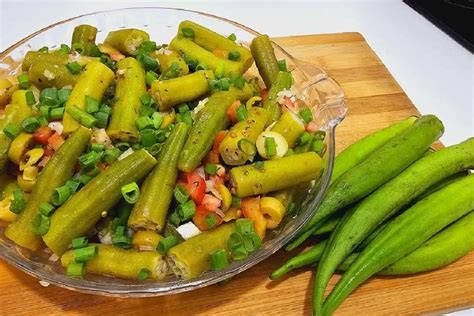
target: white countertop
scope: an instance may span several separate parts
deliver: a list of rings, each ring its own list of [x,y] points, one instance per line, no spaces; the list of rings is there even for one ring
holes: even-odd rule
[[[288,1],[174,1],[97,1],[77,0],[47,1],[0,0],[0,50],[3,50],[20,39],[39,29],[58,21],[81,14],[110,9],[137,6],[163,6],[185,8],[216,14],[240,22],[261,32],[274,36],[343,32],[361,32],[416,106],[424,113],[432,113],[438,115],[446,125],[446,131],[442,139],[446,145],[453,144],[474,135],[474,83],[473,79],[474,61],[472,54],[425,19],[400,1],[389,0],[371,1],[308,1],[304,2]],[[473,315],[473,310],[467,310],[455,314],[462,315]]]
[[[304,2],[288,1],[168,1],[101,1],[75,0],[50,1],[0,0],[0,50],[3,50],[20,39],[41,28],[58,21],[85,13],[116,8],[139,6],[164,6],[185,8],[212,13],[240,22],[270,36],[342,32],[349,31],[362,33],[368,42],[382,60],[413,102],[423,114],[437,114],[445,124],[446,130],[442,140],[447,145],[454,144],[474,135],[474,60],[472,54],[424,18],[400,1],[390,0],[368,1],[308,1]]]

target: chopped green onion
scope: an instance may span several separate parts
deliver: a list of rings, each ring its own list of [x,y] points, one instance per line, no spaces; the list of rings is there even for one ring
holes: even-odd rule
[[[146,92],[145,92],[141,95],[140,100],[142,104],[142,105],[147,106],[151,106],[153,104],[153,100],[151,96]]]
[[[81,43],[75,43],[73,44],[72,45],[72,50],[79,52],[77,53],[82,53],[84,50],[84,45]]]
[[[71,74],[79,74],[81,72],[82,68],[82,66],[77,62],[73,62],[66,64],[66,68],[68,69]]]
[[[231,233],[227,241],[227,245],[231,252],[234,249],[240,247],[243,243],[243,237],[240,233],[236,232],[232,232],[234,233]]]
[[[225,63],[221,62],[216,66],[215,73],[215,77],[219,79],[224,75],[224,64]]]
[[[97,121],[97,119],[93,116],[82,109],[75,105],[74,105],[67,107],[67,113],[75,120],[82,125],[89,128],[93,127]]]
[[[213,271],[225,269],[228,265],[228,262],[227,253],[225,249],[219,249],[221,250],[217,250],[210,253],[211,263],[211,270],[215,270]]]
[[[112,241],[113,245],[119,247],[123,249],[128,249],[132,247],[132,240],[125,231],[125,227],[123,226],[118,226],[116,230],[115,234],[112,239]]]
[[[66,109],[62,107],[60,108],[54,108],[50,110],[49,116],[51,119],[52,120],[57,120],[63,118],[65,110]]]
[[[98,248],[97,245],[93,245],[95,246],[89,246],[81,248],[74,249],[73,251],[74,257],[76,262],[84,262],[88,261],[92,259],[96,256],[98,252]]]
[[[246,82],[244,78],[243,77],[239,77],[234,79],[233,84],[236,88],[241,89],[244,87]]]
[[[175,78],[179,76],[181,72],[181,69],[178,63],[176,62],[172,62],[169,68],[165,70],[161,77],[164,79],[170,79]]]
[[[42,52],[42,53],[50,51],[48,50],[50,49],[46,46],[41,47],[38,51],[38,52]]]
[[[90,55],[92,57],[101,57],[102,53],[97,46],[98,45],[93,44],[91,48]]]
[[[152,115],[153,125],[155,129],[159,129],[163,123],[164,117],[161,113],[157,112],[154,112]]]
[[[121,187],[121,191],[122,195],[127,203],[134,204],[138,200],[140,193],[140,191],[139,187],[136,182],[131,182]]]
[[[116,148],[123,152],[124,151],[128,150],[130,148],[130,144],[126,142],[119,142],[115,144],[115,148]]]
[[[104,54],[103,53],[100,57],[100,62],[104,64],[111,69],[111,70],[116,71],[116,62],[114,61],[108,56]]]
[[[83,170],[88,176],[93,177],[97,176],[100,172],[100,169],[96,166],[98,165],[91,165],[89,166],[85,166],[83,169]]]
[[[312,142],[311,147],[311,151],[312,151],[320,155],[322,154],[324,148],[324,144],[323,140],[316,140]]]
[[[40,116],[38,119],[39,122],[41,126],[47,126],[48,124],[49,123],[47,118],[43,116]]]
[[[244,235],[243,236],[243,240],[244,240],[243,244],[245,248],[249,254],[260,248],[261,244],[261,240],[259,236],[254,232],[251,232]]]
[[[40,123],[36,117],[31,117],[26,119],[22,122],[22,126],[23,130],[29,133],[33,133],[36,129],[40,127],[41,124]]]
[[[117,148],[109,148],[111,149],[106,149],[104,152],[103,158],[104,162],[110,164],[118,159],[118,158],[121,154],[121,151]]]
[[[112,111],[109,105],[105,103],[104,103],[100,105],[99,111],[104,113],[111,114],[112,112]]]
[[[53,213],[55,209],[54,206],[49,203],[45,202],[44,202],[39,205],[39,212],[45,216],[49,216]]]
[[[277,61],[278,65],[280,71],[284,71],[286,72],[288,71],[287,64],[285,59],[282,59]]]
[[[180,219],[177,211],[176,211],[174,212],[173,212],[169,218],[170,223],[177,227],[180,223],[181,221]]]
[[[193,122],[193,121],[192,117],[191,112],[187,111],[189,112],[179,113],[176,116],[176,120],[177,122],[181,122],[185,123],[189,126],[192,126]]]
[[[234,61],[239,61],[240,59],[240,53],[237,51],[230,51],[228,54],[228,59]]]
[[[306,132],[303,132],[298,139],[298,145],[304,145],[312,141],[313,137],[310,133]]]
[[[90,150],[92,151],[99,152],[103,151],[105,146],[103,144],[93,143],[90,146]]]
[[[173,247],[179,243],[179,239],[175,236],[171,235],[167,237],[160,240],[157,247],[157,250],[159,254],[164,255],[169,251],[169,249]]]
[[[99,111],[94,114],[94,116],[97,120],[96,125],[98,128],[103,128],[107,127],[110,114],[105,112]]]
[[[232,196],[232,199],[231,206],[235,208],[240,208],[241,204],[241,198],[240,198],[236,196]]]
[[[91,114],[96,112],[99,111],[99,101],[96,99],[90,96],[86,95],[85,98],[85,108],[84,108],[86,112]]]
[[[75,193],[79,187],[81,183],[77,180],[67,180],[65,184],[65,186],[69,187],[71,194]]]
[[[153,107],[147,106],[143,106],[143,104],[140,108],[139,115],[142,116],[152,116],[153,113],[155,113],[155,109]]]
[[[232,253],[232,258],[235,260],[242,260],[248,257],[248,252],[245,247],[244,244],[241,245],[232,250],[231,255]]]
[[[22,74],[18,76],[17,75],[18,84],[19,82],[19,87],[22,89],[27,89],[30,85],[30,83],[27,75],[23,74]]]
[[[73,262],[69,262],[66,268],[66,275],[72,277],[83,278],[84,272],[84,263]]]
[[[182,185],[178,184],[177,184],[174,189],[174,196],[176,200],[179,204],[182,204],[189,200],[189,193]]]
[[[151,271],[149,269],[143,268],[139,271],[137,278],[139,279],[137,280],[145,280],[149,278],[151,274]]]
[[[143,66],[146,71],[153,71],[157,69],[158,67],[158,63],[156,59],[152,57],[145,53],[143,53],[137,55],[137,59]]]
[[[306,107],[299,111],[299,115],[303,120],[306,123],[308,123],[312,121],[313,120],[313,116],[311,110],[308,108]]]
[[[183,113],[191,111],[190,110],[188,104],[184,103],[182,104],[180,104],[177,108],[179,113]]]
[[[102,156],[102,154],[94,151],[90,151],[78,157],[78,159],[79,163],[83,166],[90,166],[94,165],[98,162],[99,162]]]
[[[62,205],[63,203],[67,201],[72,194],[71,190],[69,186],[64,185],[55,189],[52,195],[51,200],[52,204],[56,206]]]
[[[156,143],[157,142],[156,137],[156,133],[154,130],[150,129],[145,129],[140,132],[141,137],[140,140],[143,147],[149,147]]]
[[[162,144],[158,143],[156,143],[151,146],[145,148],[152,156],[156,157],[160,152],[162,148]]]
[[[243,104],[238,107],[237,106],[236,112],[236,116],[238,121],[242,121],[247,119],[248,115],[248,112],[246,107]]]
[[[42,102],[42,103],[49,99],[53,99],[54,100],[58,99],[58,91],[57,89],[53,87],[54,88],[46,88],[40,91],[40,102]]]
[[[220,90],[223,91],[228,91],[230,87],[230,82],[228,78],[221,78],[220,81]]]
[[[186,202],[181,204],[180,205],[177,210],[179,217],[182,222],[186,221],[190,219],[194,216],[196,211],[196,207],[194,201],[192,200],[190,200]]]
[[[218,216],[214,213],[209,213],[211,214],[206,215],[205,220],[205,222],[208,228],[209,229],[213,228],[217,223],[217,219],[216,216]]]
[[[57,93],[58,99],[61,105],[68,101],[70,95],[72,90],[70,89],[63,88],[57,91]]]
[[[250,233],[254,231],[253,222],[252,220],[240,218],[235,221],[235,231],[241,234],[246,234]]]
[[[13,191],[13,199],[10,205],[10,211],[16,214],[18,214],[23,211],[23,210],[26,206],[26,200],[23,191],[19,189],[17,189]]]
[[[276,155],[277,151],[276,153],[277,146],[274,138],[272,137],[266,137],[265,140],[264,144],[265,146],[265,152],[268,157],[272,157]]]
[[[32,105],[36,103],[36,100],[34,95],[32,91],[30,90],[29,90],[25,93],[25,97],[28,105]]]
[[[3,130],[4,134],[9,138],[12,140],[21,133],[22,129],[19,125],[12,123],[8,123]]]
[[[81,184],[86,185],[92,178],[92,177],[86,174],[81,174],[77,179]]]
[[[40,114],[45,117],[48,118],[50,117],[50,107],[48,106],[40,106],[39,109]]]
[[[209,83],[209,85],[212,91],[220,91],[221,89],[221,83],[219,79],[212,79]]]
[[[181,31],[184,37],[188,38],[193,39],[195,38],[195,34],[193,29],[191,28],[183,28]]]
[[[83,236],[82,237],[78,237],[73,239],[72,242],[72,249],[77,249],[86,247],[88,245],[88,241],[87,237]]]
[[[195,67],[196,72],[197,71],[202,70],[207,70],[208,68],[208,66],[204,64],[200,63]]]
[[[218,169],[216,164],[206,164],[205,169],[204,169],[207,174],[211,175],[215,175],[217,173],[217,169]]]
[[[33,222],[34,233],[41,236],[45,235],[48,231],[50,226],[50,219],[49,217],[42,214],[37,214],[34,219]]]
[[[235,34],[233,33],[231,33],[227,38],[231,40],[232,41],[236,41],[237,38]]]
[[[150,117],[146,116],[142,116],[137,119],[136,120],[136,125],[139,130],[143,130],[148,128],[152,128],[154,127],[154,123],[152,119]]]
[[[69,46],[65,44],[61,44],[59,49],[56,51],[60,54],[69,54],[71,50]]]
[[[327,134],[323,131],[317,131],[314,135],[314,139],[317,140],[324,140],[325,138],[325,134]]]
[[[156,42],[152,41],[143,41],[138,48],[138,50],[145,52],[152,52],[156,50],[157,48]]]
[[[264,162],[262,161],[258,161],[253,164],[254,168],[258,170],[262,170],[264,167]]]
[[[237,144],[238,148],[244,153],[249,156],[252,157],[254,156],[256,152],[256,148],[254,143],[248,139],[244,138],[243,138],[239,140]]]
[[[147,71],[145,77],[147,85],[150,86],[152,85],[153,81],[158,80],[158,76],[155,72],[151,71]]]

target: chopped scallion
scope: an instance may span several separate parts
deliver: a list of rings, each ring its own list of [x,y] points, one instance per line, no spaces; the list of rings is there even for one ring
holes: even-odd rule
[[[72,261],[73,262],[69,262],[66,268],[66,275],[71,276],[69,277],[83,278],[84,272],[84,263],[80,263]]]
[[[18,84],[19,82],[19,87],[22,89],[27,89],[30,85],[30,83],[27,75],[23,74],[22,74],[18,76],[17,75]]]
[[[26,119],[22,122],[22,126],[23,130],[29,133],[33,133],[36,129],[40,127],[41,124],[40,124],[39,120],[35,117],[31,117]]]
[[[176,200],[179,204],[182,204],[188,201],[189,197],[189,193],[182,185],[178,184],[177,184],[174,189],[174,196]]]
[[[127,203],[134,204],[138,199],[140,194],[140,190],[138,184],[135,182],[131,182],[121,187],[121,191],[122,195]]]
[[[10,205],[10,211],[16,214],[18,214],[23,211],[23,210],[26,206],[26,200],[23,191],[19,189],[17,189],[13,191],[13,199]]]
[[[224,269],[228,266],[228,262],[227,253],[225,249],[219,249],[221,250],[217,250],[210,253],[211,263],[211,269],[215,271]]]
[[[67,113],[72,116],[72,118],[78,122],[82,125],[89,128],[93,127],[96,124],[97,120],[96,118],[82,109],[75,105],[74,105],[67,107]]]
[[[272,157],[276,155],[277,145],[275,139],[272,137],[267,137],[266,136],[264,146],[265,144],[265,152],[267,157]]]
[[[72,193],[70,187],[66,185],[63,185],[63,186],[56,188],[53,192],[51,199],[52,204],[56,206],[62,205],[62,204],[68,200]]]
[[[68,69],[71,74],[79,74],[81,72],[82,68],[82,66],[77,62],[73,62],[66,64],[66,68]]]
[[[169,251],[169,249],[173,247],[179,243],[179,239],[175,236],[173,235],[171,235],[167,237],[160,240],[157,247],[157,250],[159,254],[164,255]]]
[[[12,140],[21,133],[22,129],[19,125],[12,123],[8,123],[3,130],[4,134],[9,138]]]
[[[93,246],[89,246],[81,248],[74,249],[73,251],[74,257],[76,262],[84,262],[88,261],[92,259],[97,255],[98,251],[98,247],[95,245]]]

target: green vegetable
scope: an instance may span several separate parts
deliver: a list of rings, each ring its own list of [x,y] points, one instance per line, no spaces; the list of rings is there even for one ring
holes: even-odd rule
[[[188,75],[177,78],[161,81],[157,80],[152,83],[151,89],[151,93],[160,111],[166,111],[172,108],[173,106],[191,101],[209,92],[209,81],[214,78],[213,72],[208,70],[202,70]]]
[[[48,202],[55,189],[63,184],[72,177],[76,164],[77,159],[81,153],[85,150],[90,140],[91,131],[85,128],[81,127],[71,135],[52,157],[38,176],[37,182],[28,200],[26,207],[13,223],[10,224],[5,231],[6,236],[20,246],[33,250],[37,250],[42,240],[33,232],[33,222],[38,212],[40,205],[45,202]]]
[[[75,85],[79,77],[78,73],[79,73],[82,68],[81,65],[77,64],[79,68],[79,72],[71,72],[66,65],[59,65],[51,63],[44,61],[39,61],[32,64],[28,72],[28,77],[31,82],[40,88],[44,88],[55,87],[61,88],[67,86]]]
[[[181,56],[177,53],[173,51],[164,51],[166,52],[161,54],[159,50],[156,56],[159,61],[159,69],[162,74],[164,74],[165,79],[169,79],[181,76],[187,75],[189,72],[189,67]]]
[[[253,165],[248,165],[232,168],[230,171],[232,190],[238,197],[244,197],[271,192],[287,188],[316,179],[320,176],[321,168],[321,158],[316,154],[312,152],[308,152],[267,161],[263,162],[263,168],[258,169]],[[288,177],[289,174],[293,176]]]
[[[217,250],[210,253],[211,263],[211,270],[215,270],[213,271],[225,269],[228,265],[227,251],[224,249],[219,249],[221,250]]]
[[[281,107],[277,100],[278,96],[278,93],[286,89],[290,89],[293,83],[293,78],[291,73],[281,71],[278,72],[268,93],[268,97],[262,106],[270,112],[270,123],[278,120],[281,114]]]
[[[226,111],[235,100],[235,98],[231,92],[216,92],[210,96],[208,102],[205,104],[203,109],[199,111],[197,115],[189,136],[183,149],[179,159],[178,166],[179,170],[185,172],[191,172],[199,165],[211,148],[215,138],[218,132],[226,128],[228,124],[228,120]]]
[[[81,45],[83,49],[80,53],[83,55],[90,56],[94,46],[95,46],[95,42],[97,30],[94,26],[83,24],[84,25],[79,25],[74,28],[71,44],[73,46],[79,44]]]
[[[138,47],[144,42],[149,40],[149,35],[144,31],[137,29],[129,28],[131,29],[123,29],[109,32],[104,42],[105,45],[109,45],[118,50],[122,53],[128,55],[136,55]]]
[[[142,192],[139,199],[135,204],[128,222],[129,226],[135,228],[144,228],[152,230],[161,231],[164,229],[166,216],[173,196],[173,192],[178,172],[177,166],[178,159],[188,134],[188,126],[184,123],[178,123],[171,133],[159,155],[157,165],[146,179],[142,187]]]
[[[449,176],[474,167],[474,137],[463,143],[442,149],[415,162],[397,176],[379,188],[356,206],[348,219],[333,232],[330,240],[324,251],[322,258],[318,266],[315,287],[315,299],[319,301],[320,306],[316,309],[317,313],[322,306],[324,292],[331,277],[337,268],[354,249],[361,242],[385,220],[398,211],[431,186]],[[317,306],[318,302],[312,302]]]
[[[306,135],[311,136],[308,134],[304,134],[305,128],[303,121],[294,113],[290,111],[285,111],[271,129],[271,131],[276,132],[282,135],[288,143],[288,147],[291,148],[294,146],[301,135]]]
[[[157,250],[159,254],[163,255],[167,254],[167,253],[169,250],[170,249],[178,244],[179,244],[179,240],[176,236],[172,235],[169,236],[160,240],[158,244]]]
[[[132,204],[136,203],[139,198],[140,194],[140,190],[139,187],[136,182],[132,182],[124,185],[121,188],[121,192],[123,197],[127,203]]]
[[[270,40],[268,35],[259,35],[253,39],[250,45],[250,48],[259,72],[267,88],[271,87],[277,76],[279,71],[279,66]]]
[[[122,186],[128,183],[140,180],[155,166],[156,160],[143,149],[141,149],[122,160],[116,162],[89,182],[56,211],[51,218],[51,227],[47,234],[42,237],[45,243],[55,254],[61,254],[65,252],[73,239],[79,236],[86,234],[97,222],[101,217],[102,212],[107,211],[119,201],[122,196],[120,190]]]

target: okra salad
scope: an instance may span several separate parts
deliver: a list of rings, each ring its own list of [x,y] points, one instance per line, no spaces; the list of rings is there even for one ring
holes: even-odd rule
[[[313,122],[314,111],[295,95],[291,71],[284,60],[277,60],[267,35],[254,37],[249,50],[240,43],[234,34],[224,36],[191,21],[183,21],[171,43],[158,45],[144,30],[124,29],[109,32],[103,43],[96,43],[96,27],[78,24],[73,31],[71,45],[62,44],[54,49],[43,48],[27,52],[21,65],[22,75],[0,79],[0,155],[1,183],[0,220],[5,229],[5,236],[19,246],[47,255],[51,261],[59,261],[68,276],[82,278],[87,273],[141,280],[150,279],[159,280],[171,275],[188,279],[196,277],[206,271],[224,269],[233,260],[243,260],[260,247],[268,230],[277,229],[283,218],[294,214],[300,200],[321,173],[321,157],[325,149],[324,135]],[[255,61],[260,77],[251,76],[247,71]]]

